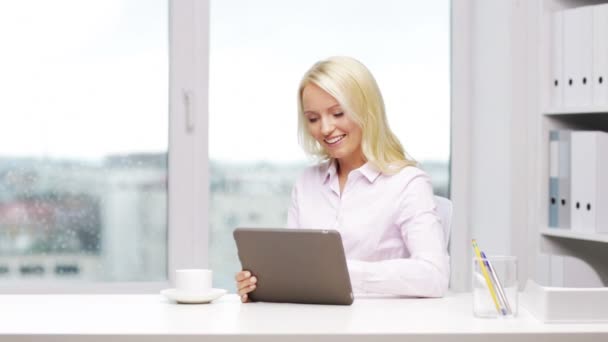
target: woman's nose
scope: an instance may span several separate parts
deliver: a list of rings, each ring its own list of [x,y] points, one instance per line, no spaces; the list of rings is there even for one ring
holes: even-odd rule
[[[321,121],[321,133],[325,136],[327,136],[333,132],[335,126],[334,125],[331,119],[332,118],[322,118]]]

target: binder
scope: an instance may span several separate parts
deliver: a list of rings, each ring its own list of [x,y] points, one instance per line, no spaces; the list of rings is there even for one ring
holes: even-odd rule
[[[571,149],[570,143],[571,137],[571,132],[567,130],[550,130],[549,183],[549,211],[548,226],[551,228],[558,228],[569,229],[571,224],[571,209],[570,205],[571,193],[570,189],[571,185],[570,171]]]
[[[592,233],[597,232],[608,232],[608,133],[593,131],[577,131],[571,133],[571,216],[572,230],[582,232]]]
[[[559,11],[552,14],[552,20],[551,32],[552,36],[551,57],[552,64],[551,65],[550,104],[551,108],[561,108],[563,104],[564,79],[563,74],[563,12]]]
[[[593,6],[593,80],[592,84],[593,92],[593,104],[596,106],[604,106],[608,105],[608,4],[601,5]]]
[[[564,77],[565,81],[563,97],[564,101],[564,107],[584,107],[591,106],[593,101],[593,94],[591,83],[593,64],[593,6],[589,6],[570,9],[563,11],[563,29],[564,38],[563,42],[564,52],[563,58],[564,68]]]
[[[566,229],[570,229],[571,225],[571,211],[570,207],[571,197],[571,131],[567,130],[560,130],[558,133],[558,141],[559,145],[558,150],[558,197],[559,201],[558,206],[558,228]]]
[[[551,228],[557,228],[559,225],[558,217],[559,201],[559,172],[558,174],[559,166],[559,131],[550,131],[549,146],[549,201],[548,226]]]

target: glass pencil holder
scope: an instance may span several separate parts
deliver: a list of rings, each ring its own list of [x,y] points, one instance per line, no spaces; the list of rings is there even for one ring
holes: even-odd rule
[[[487,256],[483,258],[474,257],[472,261],[473,314],[477,317],[484,318],[505,318],[516,317],[518,310],[518,289],[517,266],[517,258],[514,256]]]

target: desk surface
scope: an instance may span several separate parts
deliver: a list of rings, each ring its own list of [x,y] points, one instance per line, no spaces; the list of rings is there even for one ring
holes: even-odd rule
[[[328,340],[349,341],[358,340],[381,341],[385,340],[418,341],[450,340],[489,341],[538,341],[539,336],[551,337],[552,341],[571,340],[575,338],[577,342],[589,340],[608,340],[608,324],[542,324],[521,307],[518,317],[511,319],[481,319],[472,317],[471,294],[451,294],[440,299],[357,298],[352,306],[339,306],[261,303],[240,304],[237,295],[227,295],[210,304],[192,305],[175,304],[158,295],[0,295],[0,340],[10,336],[17,340],[60,340],[89,341],[107,339],[112,334],[112,340],[194,340],[206,335],[205,341],[214,340],[230,341],[244,339],[249,341],[290,340]]]

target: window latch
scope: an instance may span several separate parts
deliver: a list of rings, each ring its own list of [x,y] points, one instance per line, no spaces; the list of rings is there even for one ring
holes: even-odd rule
[[[195,120],[194,116],[192,112],[192,92],[188,90],[184,89],[182,90],[185,116],[185,125],[186,131],[187,133],[191,133],[194,131],[195,127]]]

